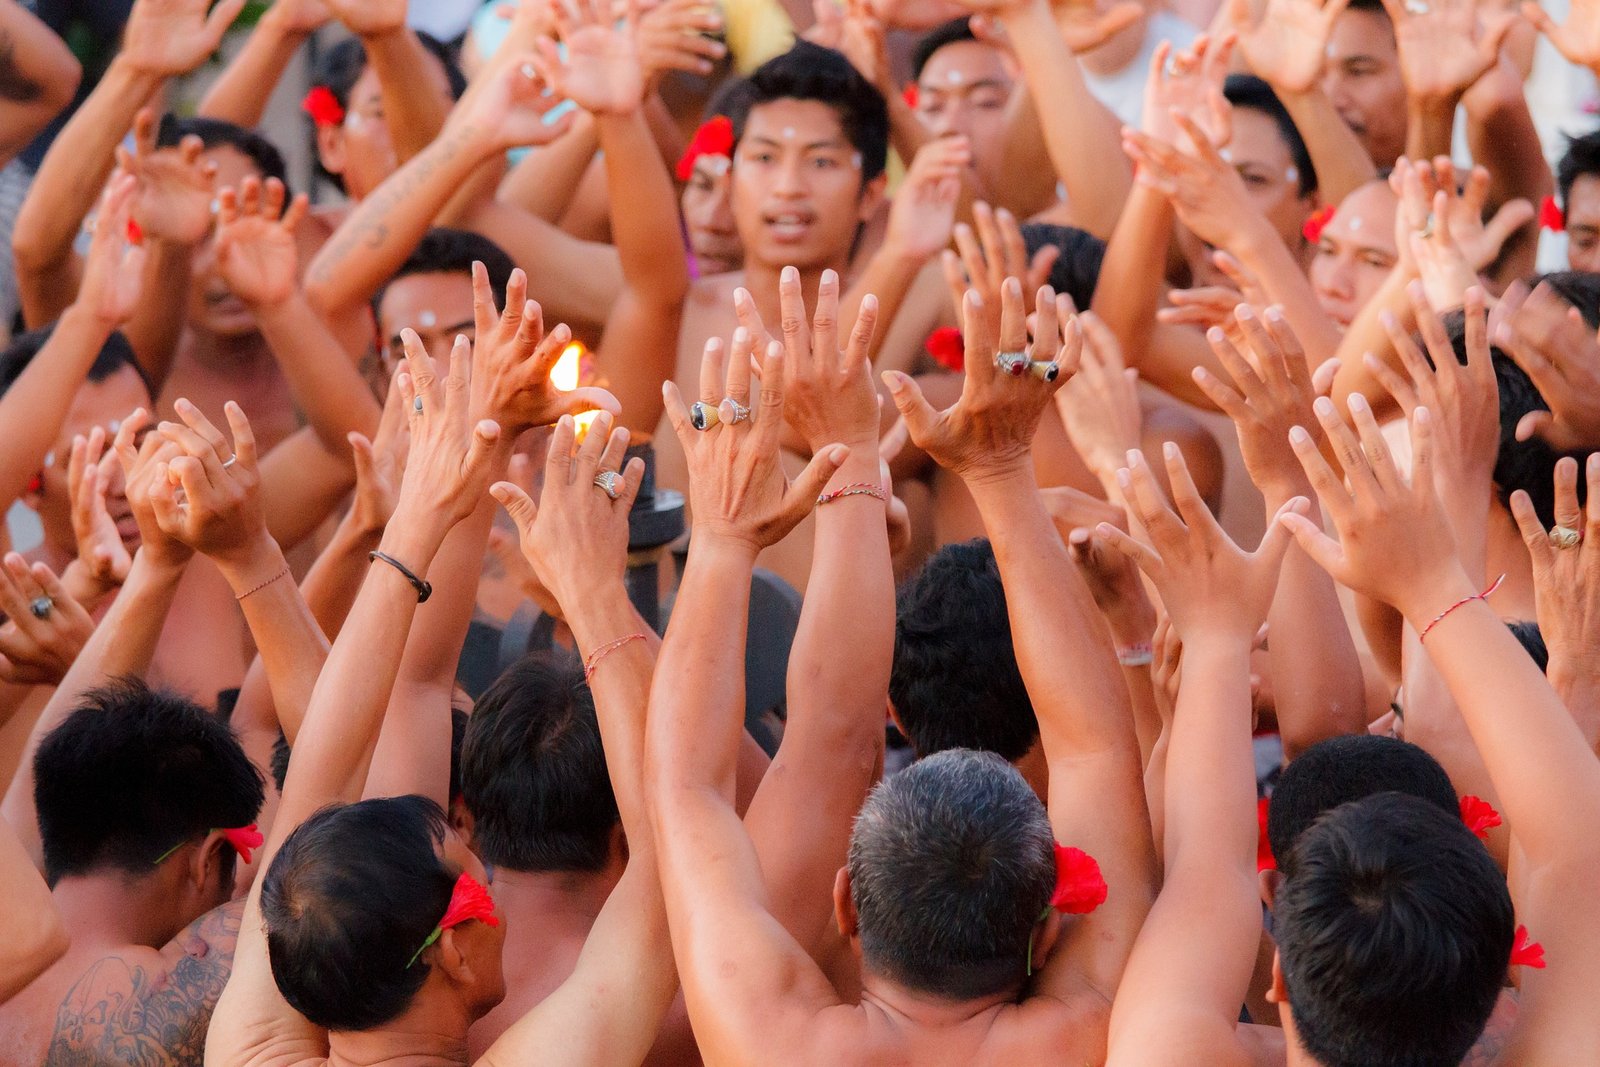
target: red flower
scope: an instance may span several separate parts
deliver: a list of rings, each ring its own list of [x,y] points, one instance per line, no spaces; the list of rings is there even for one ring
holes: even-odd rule
[[[1108,889],[1096,860],[1081,850],[1056,843],[1054,847],[1057,875],[1056,887],[1050,900],[1050,906],[1066,914],[1089,914],[1106,901]]]
[[[464,871],[455,884],[450,901],[444,916],[438,925],[439,930],[449,929],[466,921],[479,920],[491,926],[499,926],[499,920],[494,913],[494,903],[488,891]]]
[[[1564,231],[1564,213],[1553,197],[1547,195],[1541,203],[1538,219],[1540,228],[1558,233]]]
[[[942,327],[932,332],[925,341],[925,349],[930,356],[942,366],[951,371],[961,374],[964,370],[964,344],[960,331],[954,327]]]
[[[1263,797],[1258,799],[1258,838],[1257,861],[1258,871],[1277,869],[1275,858],[1272,851],[1267,829],[1268,825],[1269,798]]]
[[[1544,969],[1546,966],[1542,944],[1529,940],[1529,934],[1525,926],[1519,924],[1516,928],[1514,940],[1509,962],[1510,966],[1524,966],[1534,969]]]
[[[302,110],[311,117],[316,126],[341,126],[346,118],[345,111],[329,88],[319,85],[311,88],[302,101]]]
[[[130,217],[127,224],[126,238],[129,243],[135,245],[141,245],[143,241],[143,233],[142,229],[136,221]]]
[[[733,147],[734,133],[731,121],[727,116],[717,115],[708,120],[697,130],[676,166],[675,172],[679,181],[689,181],[695,163],[701,156],[715,156],[730,158]]]
[[[907,106],[914,110],[918,106],[919,98],[919,90],[917,84],[913,82],[907,85],[903,92],[903,99]]]
[[[1335,207],[1331,205],[1320,209],[1307,218],[1302,229],[1303,236],[1311,244],[1319,244],[1322,231],[1335,213]]]
[[[1462,820],[1470,830],[1482,840],[1487,840],[1489,830],[1502,824],[1502,817],[1489,803],[1474,795],[1465,795],[1460,798],[1459,807]]]
[[[261,847],[264,842],[264,836],[258,829],[257,824],[250,824],[244,827],[225,829],[221,831],[225,839],[235,850],[243,862],[247,864],[251,862],[253,850]]]

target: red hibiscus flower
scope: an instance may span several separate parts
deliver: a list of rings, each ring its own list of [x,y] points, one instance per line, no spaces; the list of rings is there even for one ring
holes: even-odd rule
[[[1079,915],[1091,913],[1107,899],[1108,889],[1097,861],[1081,850],[1056,843],[1054,847],[1057,873],[1056,886],[1049,905],[1062,913]]]
[[[1526,927],[1519,924],[1516,929],[1513,946],[1509,962],[1511,966],[1524,966],[1534,969],[1544,969],[1546,965],[1544,958],[1544,951],[1541,944],[1530,940]]]
[[[1335,213],[1335,206],[1327,206],[1320,209],[1307,218],[1302,229],[1303,236],[1311,244],[1319,243],[1322,232]]]
[[[1541,203],[1538,218],[1540,228],[1546,230],[1559,233],[1564,231],[1564,213],[1555,200],[1553,196],[1546,196]]]
[[[261,847],[264,842],[264,836],[258,829],[257,823],[241,827],[221,830],[225,839],[235,850],[243,862],[247,864],[251,862],[253,850]]]
[[[930,356],[946,369],[958,373],[964,372],[964,344],[960,331],[954,327],[942,327],[932,332],[925,341],[925,349]]]
[[[1502,817],[1489,803],[1474,795],[1464,795],[1459,800],[1460,813],[1462,820],[1470,830],[1482,840],[1487,840],[1489,830],[1502,824]]]
[[[727,116],[717,115],[708,120],[699,127],[677,164],[675,172],[679,181],[689,181],[695,163],[701,156],[717,156],[729,158],[733,149],[734,133],[731,121]]]
[[[311,117],[316,126],[341,126],[346,118],[345,111],[329,88],[319,85],[311,88],[302,101],[302,110]]]

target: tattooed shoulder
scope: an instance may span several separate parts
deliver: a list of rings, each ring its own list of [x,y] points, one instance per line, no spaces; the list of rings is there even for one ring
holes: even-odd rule
[[[45,1064],[51,1067],[202,1067],[207,1028],[231,969],[242,910],[242,901],[212,911],[185,930],[162,955],[108,956],[94,963],[61,1002]]]

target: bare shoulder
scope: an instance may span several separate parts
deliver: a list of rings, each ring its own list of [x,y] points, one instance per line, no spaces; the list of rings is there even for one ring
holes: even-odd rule
[[[1067,997],[1034,995],[1007,1013],[992,1030],[986,1061],[1001,1067],[1046,1055],[1054,1062],[1069,1067],[1085,1064],[1102,1064],[1106,1059],[1111,1003],[1095,990],[1086,988]]]
[[[702,277],[692,281],[685,303],[685,312],[726,310],[726,314],[731,318],[731,303],[734,290],[745,283],[744,271],[740,270]]]
[[[51,1067],[97,1067],[101,1065],[138,1065],[142,1067],[201,1067],[210,1018],[230,973],[243,907],[242,900],[211,911],[191,925],[163,950],[131,949],[94,961],[68,991],[59,1006],[45,1063]]]

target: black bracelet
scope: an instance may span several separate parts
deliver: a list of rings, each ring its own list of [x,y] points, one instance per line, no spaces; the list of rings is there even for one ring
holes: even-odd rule
[[[383,552],[374,550],[369,553],[369,561],[379,560],[391,566],[401,573],[417,592],[419,604],[426,602],[431,595],[433,590],[431,584],[416,575],[408,568],[397,560]]]

